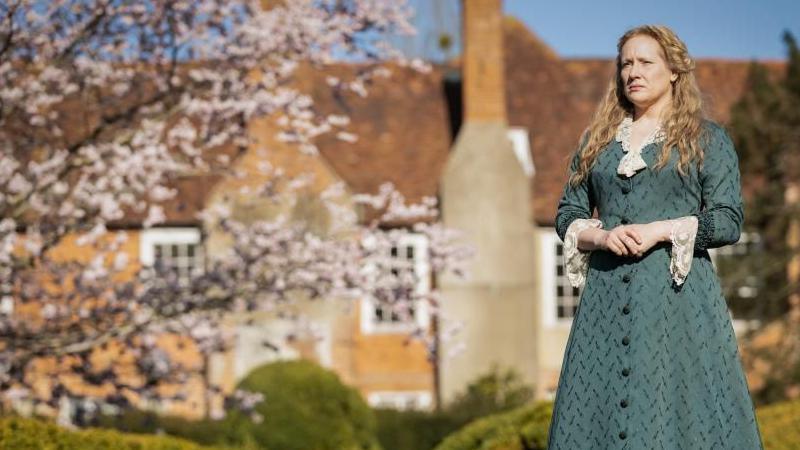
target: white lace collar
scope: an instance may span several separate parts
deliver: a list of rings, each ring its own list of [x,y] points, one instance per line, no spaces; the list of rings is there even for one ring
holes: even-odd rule
[[[633,120],[631,114],[627,114],[617,129],[615,138],[617,142],[620,142],[625,153],[619,164],[617,172],[628,177],[633,176],[638,170],[648,166],[640,155],[643,148],[652,143],[663,141],[667,137],[660,125],[656,127],[637,149],[630,149],[630,137]]]

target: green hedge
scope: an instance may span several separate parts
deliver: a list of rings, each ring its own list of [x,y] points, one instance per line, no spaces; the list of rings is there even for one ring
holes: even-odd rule
[[[221,421],[207,420],[192,421],[178,417],[160,416],[152,412],[128,411],[119,416],[99,418],[98,426],[136,433],[152,433],[159,431],[205,445],[225,445],[238,448],[293,450],[381,450],[376,435],[376,420],[374,414],[356,389],[344,385],[335,373],[307,360],[276,362],[261,366],[252,371],[238,386],[245,390],[263,393],[264,401],[255,409],[264,419],[259,423],[253,423],[250,418],[236,411],[231,411]]]
[[[791,400],[757,408],[756,413],[764,444],[766,450],[800,450],[800,400]]]
[[[531,406],[526,406],[510,412],[487,417],[475,421],[445,439],[435,450],[501,450],[546,449],[547,432],[552,411],[552,402],[539,402]],[[757,418],[763,441],[766,450],[800,450],[800,400],[793,400],[762,407],[756,409]],[[521,444],[524,438],[525,444]]]
[[[152,411],[126,410],[120,414],[109,416],[100,416],[92,424],[93,426],[113,429],[127,433],[150,434],[165,434],[189,440],[202,445],[225,445],[241,449],[254,449],[263,450],[264,447],[256,445],[246,428],[247,418],[234,413],[228,415],[222,420],[205,419],[201,420],[192,420],[177,416],[161,415]]]
[[[374,409],[378,422],[378,438],[384,450],[431,450],[445,438],[465,425],[461,418],[447,412],[407,411],[400,411],[393,409]]]
[[[537,450],[546,448],[548,427],[552,413],[552,401],[541,401],[507,412],[482,418],[474,421],[459,431],[447,437],[435,450],[517,450],[524,449]]]
[[[534,390],[533,386],[526,383],[515,369],[509,368],[502,369],[497,364],[493,364],[490,369],[475,378],[444,407],[438,411],[400,411],[379,409],[375,410],[378,420],[378,438],[384,450],[432,450],[445,438],[478,418],[510,411],[530,403]]]
[[[264,418],[262,423],[255,424],[249,422],[244,426],[258,444],[271,449],[290,450],[380,450],[376,435],[376,420],[374,414],[357,390],[343,384],[335,373],[309,361],[303,360],[274,362],[255,369],[238,386],[244,390],[264,393],[264,401],[257,406],[256,410]]]
[[[34,419],[28,419],[16,417],[6,417],[0,419],[0,449],[19,450],[136,450],[210,450],[212,447],[203,447],[194,443],[172,437],[158,436],[130,435],[111,430],[92,429],[76,431],[71,431],[53,424]]]

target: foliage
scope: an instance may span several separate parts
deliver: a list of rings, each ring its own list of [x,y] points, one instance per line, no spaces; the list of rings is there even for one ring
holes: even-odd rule
[[[265,400],[256,406],[256,421],[238,411],[233,411],[221,420],[190,420],[178,417],[160,416],[150,412],[130,411],[119,416],[101,418],[96,425],[137,433],[164,433],[206,445],[249,446],[253,448],[285,449],[380,450],[376,437],[376,418],[356,389],[343,385],[335,373],[307,360],[296,360],[270,363],[256,368],[241,382],[239,387],[264,396]]]
[[[462,418],[458,418],[446,411],[402,411],[394,409],[374,409],[377,420],[377,436],[384,450],[431,450],[448,435],[465,425]]]
[[[263,418],[262,423],[249,423],[247,427],[257,443],[268,448],[288,450],[376,450],[381,449],[375,437],[376,427],[375,416],[357,390],[343,384],[335,373],[306,360],[297,360],[272,363],[255,369],[240,384],[240,388],[264,394],[265,400],[255,408]]]
[[[240,448],[261,448],[251,439],[245,426],[249,418],[243,416],[238,412],[233,412],[218,420],[208,419],[194,420],[176,416],[163,415],[152,411],[144,411],[133,409],[127,409],[119,414],[98,416],[92,422],[92,427],[108,428],[117,430],[125,433],[148,434],[164,434],[188,440],[203,445],[228,445]]]
[[[794,400],[781,402],[755,409],[764,446],[766,450],[794,450],[800,447],[800,400]]]
[[[552,412],[552,402],[538,402],[513,411],[486,417],[475,421],[447,438],[435,450],[529,450],[546,449],[548,428]],[[800,441],[800,400],[778,402],[772,405],[756,408],[757,419],[765,450],[796,450]]]
[[[488,371],[469,383],[463,392],[459,393],[447,406],[440,411],[425,412],[421,411],[400,411],[380,409],[376,410],[378,421],[378,437],[385,450],[423,450],[432,449],[442,441],[446,436],[478,418],[511,410],[526,404],[533,398],[533,389],[522,381],[518,373],[513,369],[502,370],[495,364]]]
[[[435,450],[539,450],[546,448],[548,428],[552,413],[552,402],[535,402],[534,404],[525,406],[511,411],[478,419],[457,432],[447,437]]]
[[[502,371],[497,365],[493,365],[489,371],[468,384],[465,391],[456,396],[451,403],[447,405],[447,410],[458,419],[467,422],[475,418],[516,408],[529,402],[533,397],[533,388],[525,384],[520,377],[519,373],[510,368]]]
[[[756,231],[761,238],[748,254],[720,260],[720,272],[728,291],[726,295],[736,318],[760,320],[762,328],[744,342],[743,360],[751,381],[750,386],[756,404],[765,404],[788,398],[800,398],[800,281],[789,278],[791,260],[800,257],[800,242],[791,243],[790,237],[794,232],[796,240],[800,240],[800,124],[800,51],[793,36],[787,31],[784,36],[788,51],[786,73],[780,80],[774,80],[764,66],[755,62],[751,63],[747,90],[731,111],[731,134],[738,152],[743,179],[748,181],[746,188],[752,192],[752,197],[746,204],[746,231]],[[755,287],[755,296],[739,296],[738,292],[751,293]]]
[[[96,429],[76,431],[69,431],[54,424],[32,419],[27,419],[12,417],[0,418],[0,448],[19,450],[105,450],[109,449],[122,450],[193,450],[214,449],[223,450],[223,447],[206,447],[172,437],[156,436],[132,435],[109,430],[100,430]]]

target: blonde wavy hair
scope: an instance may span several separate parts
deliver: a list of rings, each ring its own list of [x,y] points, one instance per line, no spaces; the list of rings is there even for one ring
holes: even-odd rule
[[[680,174],[685,176],[690,162],[695,158],[701,167],[704,158],[700,141],[703,136],[703,121],[706,117],[700,92],[694,75],[695,61],[690,57],[686,46],[671,29],[665,26],[655,25],[643,25],[629,30],[619,38],[617,46],[616,72],[596,110],[589,126],[581,135],[580,142],[586,142],[577,168],[570,178],[570,183],[574,186],[582,182],[587,176],[599,154],[615,136],[617,128],[627,114],[633,114],[634,106],[624,94],[624,87],[621,75],[621,54],[624,44],[634,36],[645,35],[653,38],[659,43],[662,57],[670,70],[678,75],[676,80],[672,82],[672,104],[663,112],[662,125],[666,138],[662,144],[659,160],[652,168],[659,170],[668,163],[671,150],[676,145],[680,155],[677,167]],[[577,152],[582,151],[579,144]]]

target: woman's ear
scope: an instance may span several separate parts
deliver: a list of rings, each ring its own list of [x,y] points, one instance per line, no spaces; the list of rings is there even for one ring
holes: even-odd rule
[[[678,76],[678,74],[674,72],[672,72],[670,78],[671,82],[673,82],[673,83],[677,80]]]

